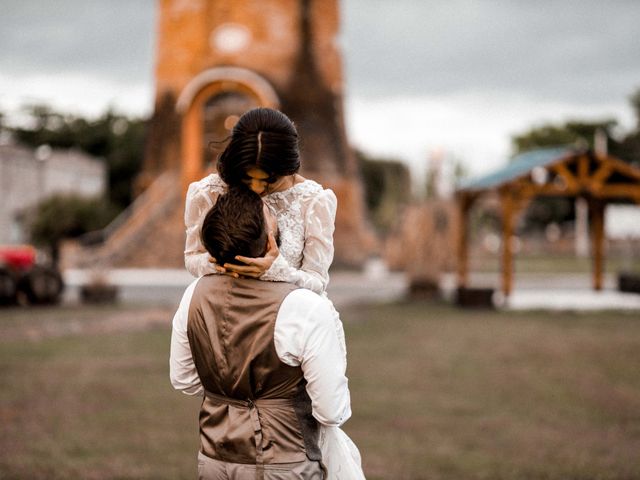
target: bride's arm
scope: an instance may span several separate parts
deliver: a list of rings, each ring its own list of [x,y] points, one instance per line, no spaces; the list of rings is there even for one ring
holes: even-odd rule
[[[329,268],[332,262],[334,253],[333,238],[337,205],[337,200],[334,193],[327,188],[314,198],[306,210],[305,217],[305,241],[301,268],[297,269],[289,265],[282,255],[278,255],[272,265],[260,278],[264,280],[277,281],[285,281],[321,294],[326,290],[329,280]]]
[[[199,277],[206,274],[213,273],[217,273],[214,262],[212,263],[210,254],[206,250],[201,240],[200,233],[203,221],[206,214],[216,202],[220,192],[209,191],[199,182],[193,182],[189,187],[186,197],[185,213],[184,218],[186,229],[186,238],[184,255],[185,267],[194,277]]]

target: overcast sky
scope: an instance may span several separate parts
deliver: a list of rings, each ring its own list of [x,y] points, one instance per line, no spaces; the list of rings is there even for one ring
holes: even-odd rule
[[[353,144],[372,154],[389,155],[403,159],[420,175],[431,152],[439,150],[464,162],[472,173],[482,173],[504,163],[510,153],[510,136],[540,123],[577,119],[594,120],[614,117],[627,129],[635,122],[627,98],[640,87],[640,1],[631,0],[499,0],[343,0],[341,39],[346,80],[346,108],[348,133]],[[110,105],[127,114],[148,114],[152,108],[155,17],[154,0],[3,0],[0,15],[0,110],[13,113],[24,103],[42,101],[67,111],[97,116]]]

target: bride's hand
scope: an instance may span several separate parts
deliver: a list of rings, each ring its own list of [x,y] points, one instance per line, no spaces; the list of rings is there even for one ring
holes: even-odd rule
[[[209,256],[208,261],[211,265],[218,273],[225,274],[227,273],[227,271],[224,267],[217,264],[217,260],[213,257]],[[237,278],[239,276],[237,275],[231,275]]]
[[[251,258],[252,257],[235,256],[236,260],[243,263],[244,265],[226,263],[222,266],[226,269],[226,273],[235,273],[242,276],[254,278],[258,278],[269,269],[279,254],[279,251],[274,237],[272,233],[269,233],[268,238],[268,249],[266,253],[263,257]]]

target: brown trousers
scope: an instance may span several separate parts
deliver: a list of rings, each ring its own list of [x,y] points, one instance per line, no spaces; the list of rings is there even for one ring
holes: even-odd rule
[[[256,465],[248,464],[240,464],[223,462],[208,457],[199,452],[198,455],[198,480],[255,480],[256,476]],[[264,465],[264,480],[324,480],[323,471],[319,462],[308,460],[302,462],[279,464],[268,464]]]

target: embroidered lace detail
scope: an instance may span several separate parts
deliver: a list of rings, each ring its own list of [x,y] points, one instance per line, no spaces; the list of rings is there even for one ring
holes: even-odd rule
[[[260,279],[272,281],[286,281],[319,293],[325,292],[329,279],[328,270],[333,258],[333,235],[337,202],[332,190],[326,190],[313,180],[305,180],[284,191],[270,194],[264,197],[265,204],[275,213],[279,230],[279,248],[280,254],[269,270]],[[209,262],[210,258],[200,241],[199,232],[206,212],[215,204],[219,195],[224,193],[227,189],[226,185],[217,174],[212,174],[190,185],[186,200],[185,219],[187,237],[185,249],[185,266],[195,276],[216,272],[214,266]]]
[[[210,174],[197,183],[202,183],[202,186],[208,189],[210,193],[215,193],[219,195],[227,191],[227,186],[218,174]]]
[[[264,201],[271,210],[276,213],[279,235],[279,247],[280,253],[290,266],[299,268],[302,264],[303,254],[305,243],[304,217],[301,204],[308,201],[313,192],[318,193],[316,186],[322,191],[319,185],[307,180],[283,192],[276,192],[266,196]]]
[[[186,236],[185,247],[185,266],[190,273],[197,277],[207,274],[216,273],[215,267],[210,261],[210,256],[202,244],[200,238],[200,231],[205,215],[216,202],[218,197],[227,190],[226,185],[217,174],[212,174],[190,185],[186,196],[185,217]]]
[[[336,199],[332,191],[323,189],[321,185],[311,180],[306,180],[284,191],[270,194],[265,197],[265,202],[276,215],[279,232],[279,247],[280,255],[271,267],[261,278],[265,280],[290,282],[318,293],[324,292],[329,280],[328,269],[333,259],[333,236],[336,206]]]

